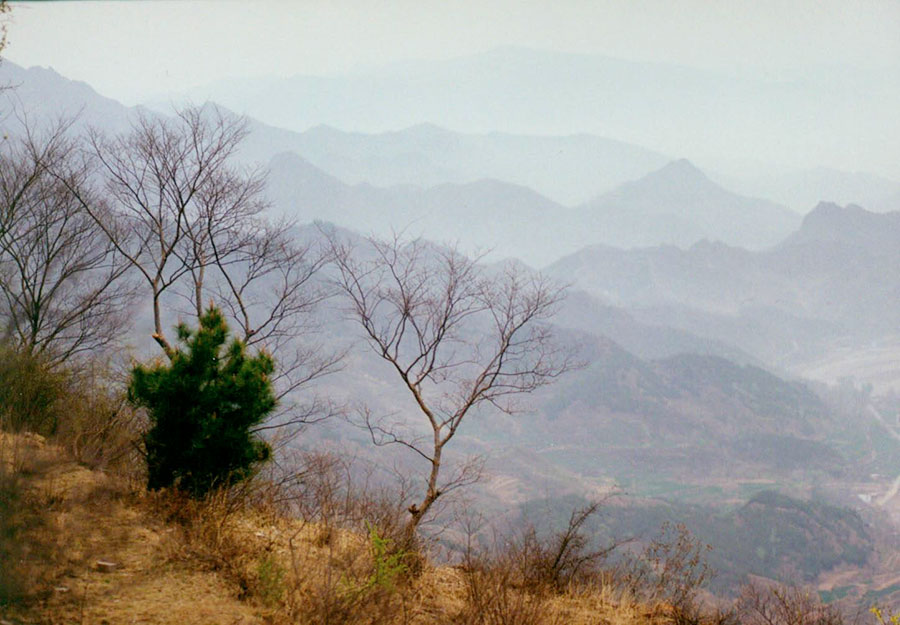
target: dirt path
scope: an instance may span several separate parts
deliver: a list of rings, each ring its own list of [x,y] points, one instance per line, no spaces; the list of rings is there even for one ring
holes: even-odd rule
[[[172,554],[171,528],[149,516],[139,495],[112,477],[61,459],[61,453],[38,440],[27,440],[18,450],[33,466],[24,475],[25,497],[36,521],[23,529],[16,538],[26,548],[28,601],[0,608],[0,620],[15,623],[77,623],[81,625],[143,624],[206,625],[210,623],[255,625],[263,622],[251,606],[237,599],[238,590],[214,571],[181,564]],[[108,567],[97,563],[110,562]]]

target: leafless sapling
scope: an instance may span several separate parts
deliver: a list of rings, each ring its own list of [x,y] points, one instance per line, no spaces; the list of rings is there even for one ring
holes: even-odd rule
[[[77,141],[68,134],[69,122],[59,121],[39,130],[20,119],[23,127],[0,145],[0,318],[16,346],[54,366],[78,355],[95,352],[114,341],[122,332],[124,315],[133,295],[124,278],[128,265],[100,229],[85,207],[98,216],[108,211],[102,199],[90,185],[91,171],[77,155]]]
[[[273,353],[279,365],[275,384],[280,399],[315,378],[334,369],[339,358],[323,350],[298,347],[298,338],[309,329],[310,313],[327,294],[315,278],[326,258],[310,243],[301,243],[292,233],[291,224],[269,220],[264,195],[266,180],[262,170],[235,166],[233,158],[248,130],[246,119],[227,115],[212,106],[181,109],[173,118],[146,114],[139,115],[128,132],[110,137],[96,131],[90,132],[88,156],[98,165],[113,210],[102,214],[90,212],[112,244],[134,269],[148,292],[153,314],[153,337],[168,357],[174,353],[163,326],[164,295],[169,303],[185,301],[188,308],[173,311],[198,317],[211,299],[225,312],[239,339]],[[306,422],[321,413],[321,404],[315,403],[294,410],[287,422]],[[288,423],[282,419],[276,424],[282,428]]]
[[[422,499],[410,506],[406,531],[410,537],[443,494],[479,479],[481,463],[476,459],[466,462],[448,477],[444,475],[444,451],[467,417],[489,406],[509,414],[517,409],[516,398],[548,384],[572,366],[570,354],[555,343],[548,321],[564,294],[563,288],[542,276],[511,266],[491,275],[475,261],[451,249],[435,247],[419,240],[405,243],[397,237],[387,241],[370,238],[355,245],[331,231],[330,238],[337,271],[337,286],[346,300],[351,318],[358,322],[372,350],[387,363],[411,395],[426,426],[422,437],[399,424],[389,425],[364,411],[364,423],[376,445],[398,444],[408,448],[427,463]]]

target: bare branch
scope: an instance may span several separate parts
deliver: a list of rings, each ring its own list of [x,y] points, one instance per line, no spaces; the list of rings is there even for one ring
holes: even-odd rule
[[[113,211],[97,212],[85,202],[85,207],[118,251],[142,276],[152,296],[154,323],[153,337],[168,355],[172,353],[164,332],[161,314],[161,296],[188,275],[194,279],[199,311],[202,299],[204,267],[212,262],[206,242],[206,224],[228,210],[245,215],[247,210],[259,212],[263,208],[254,197],[260,183],[254,178],[244,179],[228,169],[227,162],[246,133],[246,122],[227,118],[216,110],[184,109],[173,121],[142,113],[127,133],[109,139],[96,131],[90,132],[88,157],[97,164],[104,176],[105,190],[113,205]],[[234,224],[223,218],[222,230]]]
[[[23,128],[18,139],[7,140],[0,150],[0,312],[8,330],[24,350],[44,356],[51,364],[61,363],[79,355],[101,349],[116,340],[127,327],[123,317],[133,299],[133,291],[124,279],[129,266],[84,209],[87,204],[98,214],[107,210],[101,198],[90,185],[91,169],[77,157],[77,143],[67,135],[72,120],[60,120],[39,133],[22,117]]]
[[[86,158],[101,170],[112,210],[98,212],[86,200],[81,203],[117,251],[138,273],[151,300],[153,315],[153,338],[170,358],[174,352],[165,334],[163,318],[164,297],[174,296],[190,304],[190,313],[199,317],[210,301],[223,310],[237,336],[249,345],[273,354],[279,367],[273,380],[284,409],[271,422],[294,426],[317,419],[309,407],[323,407],[323,416],[331,413],[323,402],[292,403],[296,392],[314,380],[338,368],[341,356],[301,342],[315,331],[312,312],[330,294],[316,277],[328,259],[324,251],[298,241],[291,223],[269,221],[264,193],[267,179],[262,171],[234,166],[232,158],[248,132],[246,120],[225,114],[212,106],[183,109],[172,119],[144,114],[138,117],[129,131],[111,138],[91,131]]]
[[[443,448],[454,436],[467,415],[487,404],[508,412],[515,410],[510,398],[533,391],[550,382],[573,366],[569,354],[554,345],[552,333],[546,324],[564,295],[564,289],[539,275],[528,274],[511,267],[498,276],[487,276],[477,262],[451,249],[435,247],[418,240],[403,242],[397,237],[388,241],[371,238],[355,244],[326,230],[337,272],[335,287],[345,298],[348,316],[358,323],[372,351],[391,366],[431,427],[430,443],[411,438],[366,416],[364,422],[375,444],[399,444],[410,448],[430,464],[423,501],[410,507],[409,532],[413,532],[436,500],[449,490],[468,483],[468,477],[455,476],[447,482],[440,482]]]

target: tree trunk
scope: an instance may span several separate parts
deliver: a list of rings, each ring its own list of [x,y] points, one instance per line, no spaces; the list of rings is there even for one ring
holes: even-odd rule
[[[437,487],[437,482],[440,470],[443,444],[439,443],[439,433],[436,429],[435,434],[435,446],[434,453],[431,460],[431,468],[426,493],[423,499],[418,505],[414,504],[409,507],[408,510],[411,516],[405,528],[405,532],[407,540],[413,540],[418,526],[436,500],[440,497],[442,493]]]

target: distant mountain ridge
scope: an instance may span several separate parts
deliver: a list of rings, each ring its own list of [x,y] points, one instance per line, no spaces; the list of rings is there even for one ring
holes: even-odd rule
[[[15,110],[24,114],[31,123],[55,120],[60,118],[77,116],[80,127],[95,126],[114,131],[127,129],[129,117],[144,109],[140,107],[129,108],[115,100],[102,96],[86,83],[68,79],[51,69],[39,67],[23,68],[4,59],[0,66],[0,86],[9,88],[4,92],[0,92],[0,114]],[[0,115],[0,123],[11,120],[4,119],[5,115]]]
[[[702,239],[719,240],[735,246],[757,249],[777,244],[800,224],[800,216],[784,207],[765,200],[743,197],[722,188],[686,159],[679,159],[633,182],[627,183],[579,207],[584,219],[597,231],[605,233],[602,242],[623,248],[642,247],[665,244],[687,247]]]
[[[844,76],[821,72],[787,80],[753,77],[737,72],[717,72],[661,63],[645,63],[589,54],[567,53],[523,47],[506,46],[458,58],[400,63],[342,75],[308,76],[224,82],[194,90],[189,96],[195,100],[213,100],[277,126],[302,131],[317,124],[376,133],[427,122],[464,132],[539,133],[561,135],[584,131],[646,146],[660,152],[707,159],[768,157],[796,168],[823,165],[845,169],[884,167],[885,157],[860,163],[860,159],[874,153],[900,155],[889,138],[897,134],[896,110],[900,104],[900,82],[896,73]],[[811,128],[828,128],[828,139],[811,140]],[[540,188],[536,189],[564,203],[570,203]],[[850,123],[864,115],[866,124]]]
[[[351,185],[366,182],[378,186],[412,185],[428,187],[446,183],[461,184],[489,178],[529,187],[564,204],[575,204],[664,165],[671,158],[639,146],[590,134],[577,134],[562,136],[518,135],[494,132],[479,134],[456,133],[428,123],[406,127],[402,130],[375,134],[342,131],[321,124],[302,132],[275,127],[251,118],[249,135],[241,148],[240,156],[246,161],[266,164],[280,152],[295,152],[326,172]],[[138,107],[129,108],[99,94],[86,84],[68,79],[53,71],[37,67],[26,69],[5,60],[0,66],[0,83],[17,87],[8,96],[18,100],[31,114],[52,117],[79,115],[79,124],[114,131],[126,130],[130,116],[145,109]],[[172,102],[156,107],[166,115],[172,113]]]
[[[852,345],[894,335],[900,325],[900,273],[889,269],[900,265],[900,213],[873,213],[856,206],[842,207],[824,202],[804,218],[800,228],[775,247],[755,252],[712,242],[700,242],[686,249],[666,246],[624,251],[602,245],[583,249],[547,267],[547,272],[629,310],[637,321],[673,326],[692,333],[734,344],[768,364],[780,365],[815,357],[819,350],[830,350],[834,344]]]
[[[396,131],[380,133],[346,132],[320,125],[300,133],[289,133],[291,140],[280,144],[280,151],[291,151],[301,155],[314,165],[349,184],[369,183],[378,186],[413,185],[425,188],[448,183],[463,184],[491,178],[530,188],[564,205],[574,205],[626,181],[637,178],[664,165],[670,159],[664,155],[633,145],[593,135],[544,136],[514,135],[502,133],[467,134],[450,131],[431,124],[421,124]]]
[[[586,202],[622,183],[636,179],[663,166],[671,158],[637,145],[589,134],[566,134],[562,136],[521,135],[493,132],[478,134],[454,133],[429,123],[395,125],[406,130],[372,134],[343,132],[320,124],[328,120],[321,116],[310,123],[317,126],[300,133],[251,120],[252,133],[242,151],[247,160],[265,164],[279,152],[296,151],[316,165],[348,183],[367,182],[381,187],[407,183],[428,186],[449,182],[462,183],[488,177],[527,186],[565,206]],[[803,214],[819,200],[861,204],[880,211],[899,210],[900,183],[870,174],[844,172],[824,168],[780,173],[776,166],[773,174],[754,178],[735,176],[721,178],[727,187],[745,195],[767,197]],[[82,123],[119,131],[127,126],[127,117],[142,107],[128,108],[97,93],[85,83],[67,79],[52,70],[36,67],[25,69],[7,60],[0,64],[0,85],[19,86],[17,97],[32,115],[42,112],[52,115],[81,113]],[[428,155],[426,149],[405,149],[401,155],[379,154],[378,142],[419,141],[423,147],[443,136],[457,137],[446,145],[468,144],[464,158],[451,149],[441,162]],[[500,66],[511,63],[522,50],[498,50],[492,55]],[[624,80],[644,65],[624,63],[620,73]],[[594,60],[575,55],[561,55],[568,62],[593,64]],[[212,97],[238,111],[253,113],[244,105]],[[175,99],[157,103],[156,108],[170,113]],[[296,95],[302,102],[312,97],[311,92],[300,90]],[[363,143],[375,148],[376,154],[367,156]],[[703,159],[714,172],[715,159]],[[208,93],[193,102],[208,101],[212,93]],[[262,94],[257,85],[252,92]]]
[[[723,185],[743,194],[765,197],[782,204],[803,215],[823,201],[842,205],[855,203],[877,212],[900,210],[900,203],[894,198],[900,198],[900,182],[865,172],[850,172],[821,167],[813,169],[775,173],[748,177],[732,176],[722,178]]]
[[[302,222],[318,220],[330,221],[365,234],[373,234],[384,237],[398,231],[409,237],[419,236],[450,244],[458,243],[468,253],[491,252],[494,258],[515,256],[535,265],[546,264],[557,257],[557,242],[546,234],[553,232],[568,210],[528,188],[490,179],[461,184],[447,183],[425,189],[411,185],[377,187],[364,183],[348,185],[325,173],[294,153],[278,155],[269,165],[269,195],[277,212]]]
[[[628,144],[588,135],[557,137],[521,136],[496,133],[477,135],[456,133],[428,124],[382,134],[348,133],[322,126],[298,134],[250,120],[251,132],[241,150],[243,160],[267,164],[283,151],[297,154],[322,171],[305,181],[306,186],[324,185],[329,191],[309,188],[301,192],[323,211],[313,216],[302,206],[298,216],[328,219],[369,232],[376,216],[390,212],[396,229],[415,228],[427,236],[448,240],[474,235],[473,248],[492,249],[501,255],[518,255],[516,249],[536,251],[525,261],[540,266],[584,246],[602,243],[625,248],[669,244],[686,247],[704,238],[756,249],[776,243],[799,225],[799,217],[772,203],[727,192],[686,161],[670,162],[666,157]],[[99,95],[83,83],[67,80],[54,72],[37,68],[25,70],[7,62],[0,66],[0,80],[19,85],[16,95],[33,115],[81,112],[80,124],[120,131],[139,109],[129,109]],[[328,209],[330,202],[354,205],[371,204],[370,209],[348,211],[365,219],[333,219],[338,206]],[[573,198],[588,195],[595,197],[571,210],[563,209],[558,196]],[[354,193],[335,190],[342,183],[352,188],[361,183],[371,184],[369,200],[360,202],[363,186]],[[501,223],[485,228],[490,215],[502,217]],[[301,200],[288,204],[281,195],[277,203],[297,208]],[[476,227],[462,228],[459,223],[472,218]],[[617,184],[617,188],[599,195],[595,192]],[[295,190],[303,174],[297,170],[298,180],[291,184]],[[493,179],[493,189],[482,180]]]
[[[447,183],[424,189],[411,185],[378,187],[366,184],[346,185],[297,155],[288,153],[277,156],[269,165],[271,196],[279,212],[302,221],[326,220],[367,233],[386,235],[396,230],[444,242],[460,241],[468,252],[492,250],[494,257],[517,257],[538,268],[584,246],[603,244],[626,248],[668,244],[686,247],[704,238],[723,240],[732,245],[758,249],[780,242],[800,224],[801,217],[771,202],[738,196],[719,187],[686,160],[676,161],[577,208],[566,208],[526,187],[490,178],[461,184]]]
[[[812,211],[805,216],[800,229],[779,246],[783,248],[814,242],[820,243],[842,241],[847,245],[856,247],[861,251],[884,255],[898,250],[897,245],[900,240],[900,212],[875,213],[855,204],[849,204],[843,207],[831,202],[820,202]]]

